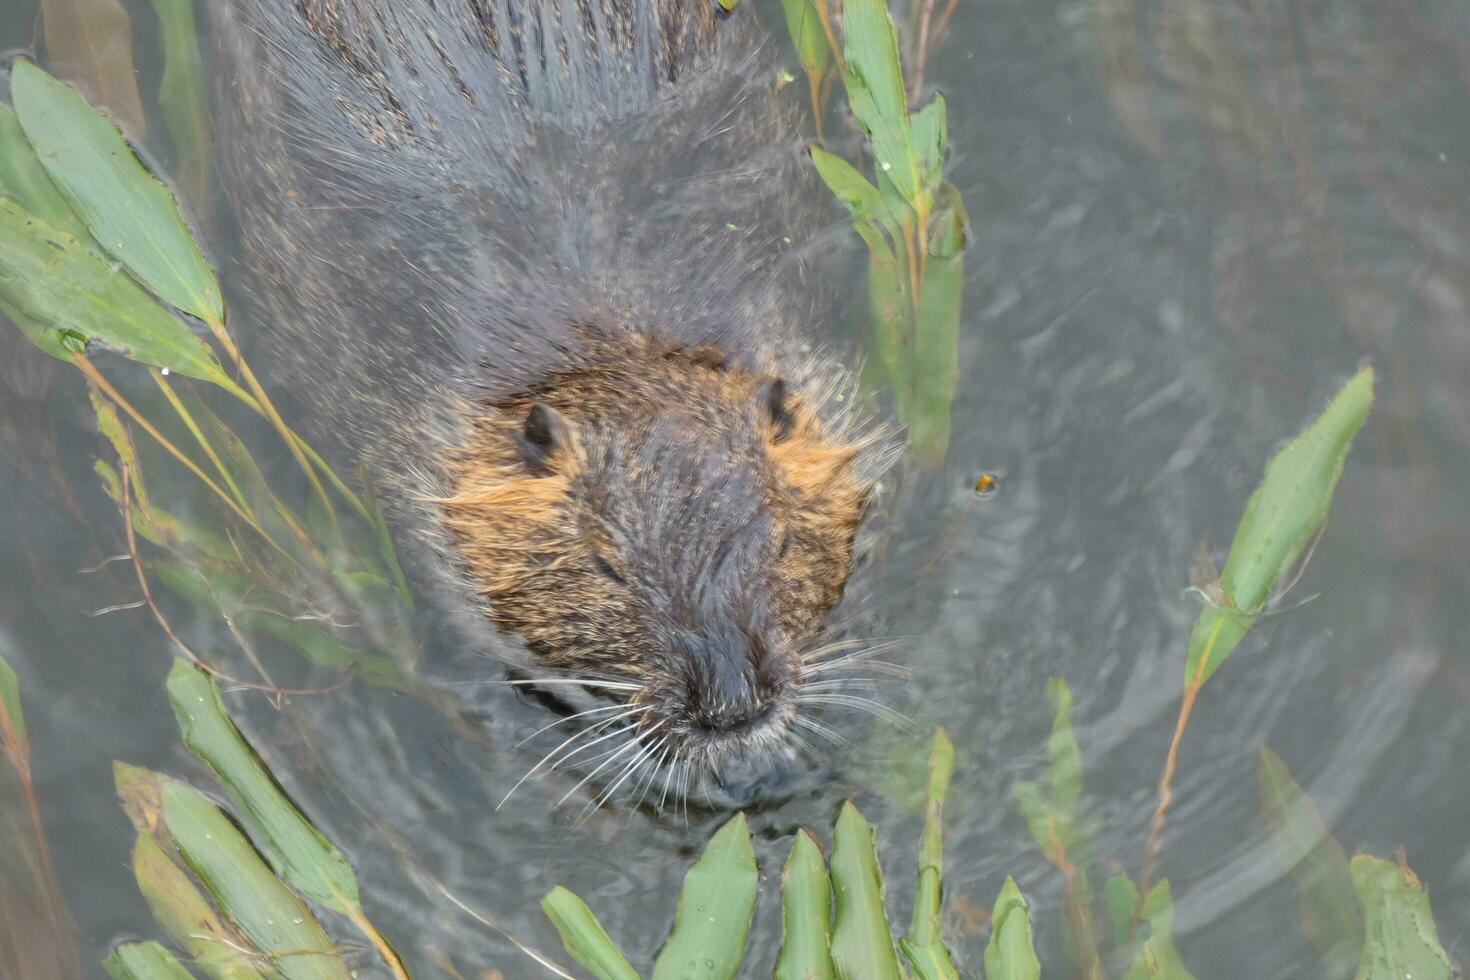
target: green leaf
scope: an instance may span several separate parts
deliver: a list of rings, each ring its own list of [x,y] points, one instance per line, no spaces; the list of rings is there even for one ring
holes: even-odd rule
[[[213,160],[212,122],[209,111],[209,86],[200,55],[193,0],[152,0],[161,28],[164,67],[157,100],[174,149],[175,175],[187,201],[201,208],[209,201]]]
[[[783,11],[798,59],[804,72],[811,78],[820,78],[830,63],[830,53],[824,29],[812,0],[782,0]]]
[[[542,909],[559,933],[567,953],[600,980],[638,980],[638,975],[613,943],[596,917],[581,898],[564,887],[557,886],[542,899]]]
[[[279,880],[228,816],[195,788],[167,776],[119,763],[113,764],[119,796],[139,833],[164,833],[228,921],[251,946],[261,951],[283,980],[348,980],[349,972],[335,948],[308,907]]]
[[[918,885],[912,922],[908,937],[900,942],[900,950],[922,980],[958,980],[959,976],[943,944],[940,907],[943,859],[943,806],[952,776],[954,761],[954,747],[943,728],[935,732],[931,749],[925,821],[921,839]]]
[[[1112,945],[1120,949],[1127,945],[1132,925],[1132,917],[1137,906],[1138,894],[1138,887],[1126,873],[1117,873],[1106,880],[1104,888],[1104,901],[1112,930]]]
[[[757,895],[758,875],[745,816],[739,813],[718,830],[697,862],[686,873],[671,934],[656,962],[653,980],[712,980],[735,977],[743,957]]]
[[[919,198],[918,163],[911,144],[906,94],[900,62],[896,32],[885,0],[846,0],[843,15],[844,50],[846,62],[845,84],[851,109],[872,142],[877,168],[891,181],[903,200],[912,206]]]
[[[0,746],[11,750],[13,741],[13,749],[28,755],[28,743],[25,722],[19,695],[19,687],[17,677],[4,656],[0,654]]]
[[[940,185],[945,151],[947,144],[947,115],[946,102],[941,94],[936,94],[930,103],[912,115],[910,123],[910,136],[919,167],[919,178],[931,192],[937,192]]]
[[[924,265],[919,308],[914,332],[915,340],[912,370],[915,397],[909,417],[904,420],[909,428],[909,443],[921,463],[934,464],[942,460],[948,447],[952,405],[959,382],[958,351],[964,288],[963,242],[967,220],[958,193],[949,188],[948,201],[931,219],[930,239],[926,246],[931,251]]]
[[[1013,879],[1008,877],[997,898],[992,912],[992,933],[984,954],[986,980],[1040,980],[1040,967],[1034,949],[1027,905]]]
[[[258,980],[263,976],[251,963],[249,950],[242,938],[224,925],[210,904],[184,872],[166,855],[153,835],[140,832],[133,853],[133,867],[136,880],[155,920],[171,939],[189,954],[195,966],[214,980]]]
[[[834,971],[829,949],[831,938],[831,885],[819,846],[805,829],[798,831],[782,876],[783,922],[783,943],[775,974],[776,980],[832,980]]]
[[[1268,598],[1320,530],[1326,518],[1352,440],[1365,421],[1373,401],[1374,371],[1366,366],[1344,385],[1320,416],[1268,462],[1261,484],[1248,500],[1218,586],[1228,608],[1213,604],[1205,609],[1191,634],[1185,688],[1202,686],[1222,664],[1264,609]]]
[[[217,686],[207,674],[182,659],[176,661],[165,684],[186,746],[207,765],[256,830],[262,849],[281,878],[308,898],[346,914],[360,905],[357,878],[343,855],[300,812],[284,794],[226,713]]]
[[[218,285],[169,190],[144,169],[114,124],[90,107],[79,94],[30,62],[18,59],[11,70],[11,96],[25,134],[52,179],[100,244],[163,301],[208,322],[223,323],[224,312]]]
[[[1408,976],[1418,980],[1448,980],[1452,974],[1451,963],[1439,940],[1428,896],[1417,876],[1401,861],[1396,863],[1360,853],[1351,860],[1350,869],[1354,887],[1366,914],[1365,938],[1357,971],[1357,980],[1402,980]]]
[[[1173,943],[1172,930],[1174,912],[1170,887],[1168,881],[1161,881],[1150,890],[1143,903],[1140,929],[1141,943],[1130,968],[1124,976],[1124,980],[1193,980]]]
[[[133,24],[124,0],[40,0],[41,29],[45,60],[55,75],[79,87],[94,102],[118,119],[140,140],[146,136],[147,123],[138,86],[133,44]]]
[[[111,980],[193,980],[191,974],[159,943],[151,942],[131,943],[118,947],[104,959],[103,966]]]
[[[1312,801],[1295,782],[1282,760],[1267,748],[1262,747],[1258,761],[1257,780],[1263,821],[1281,849],[1283,861],[1297,884],[1305,933],[1320,953],[1326,973],[1333,978],[1352,974],[1363,939],[1363,914],[1355,895],[1347,856],[1329,830]]]
[[[25,137],[18,118],[10,106],[0,102],[0,195],[14,198],[25,210],[58,229],[91,239],[83,226],[45,171]]]
[[[893,939],[883,906],[883,880],[871,828],[850,801],[842,805],[834,830],[831,869],[836,905],[831,954],[837,977],[843,980],[898,980],[901,976]]]
[[[0,300],[54,332],[78,338],[69,347],[61,342],[37,345],[54,356],[69,358],[71,350],[81,351],[79,341],[92,341],[126,357],[238,391],[207,346],[109,261],[76,238],[31,215],[10,198],[0,198]]]
[[[813,162],[818,174],[838,199],[849,209],[856,220],[870,220],[884,214],[885,208],[879,190],[847,161],[841,157],[814,146],[810,151]]]
[[[1048,682],[1047,693],[1053,707],[1053,723],[1048,745],[1050,763],[1046,790],[1031,782],[1019,782],[1013,788],[1013,796],[1037,844],[1054,864],[1061,855],[1058,849],[1071,850],[1088,842],[1076,815],[1083,782],[1080,748],[1071,724],[1072,696],[1064,678],[1053,678]]]

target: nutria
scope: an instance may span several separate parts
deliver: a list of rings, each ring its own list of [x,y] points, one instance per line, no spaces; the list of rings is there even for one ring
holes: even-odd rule
[[[781,91],[769,46],[746,9],[727,14],[708,0],[239,0],[219,12],[226,183],[241,227],[248,281],[284,388],[300,393],[302,415],[344,455],[365,457],[439,576],[432,598],[520,637],[538,676],[553,672],[630,703],[626,762],[732,784],[756,780],[804,740],[803,675],[852,568],[855,536],[885,452],[855,408],[849,372],[812,338],[826,305],[804,262],[813,208],[795,95]]]

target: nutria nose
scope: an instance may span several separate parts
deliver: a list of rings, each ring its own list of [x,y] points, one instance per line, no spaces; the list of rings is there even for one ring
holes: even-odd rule
[[[770,712],[770,695],[781,683],[781,666],[768,657],[765,642],[735,631],[712,637],[688,634],[683,639],[688,684],[687,697],[692,720],[702,729],[724,733],[741,731],[758,725]]]

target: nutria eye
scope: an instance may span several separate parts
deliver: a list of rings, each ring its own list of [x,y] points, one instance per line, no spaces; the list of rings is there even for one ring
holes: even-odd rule
[[[623,578],[611,564],[604,559],[601,555],[593,552],[593,560],[597,570],[607,577],[620,584],[627,584]]]

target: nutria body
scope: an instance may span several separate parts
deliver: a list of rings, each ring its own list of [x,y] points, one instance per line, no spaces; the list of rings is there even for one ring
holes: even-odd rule
[[[220,13],[227,182],[243,235],[252,292],[270,329],[275,374],[301,395],[303,415],[344,454],[367,459],[423,553],[435,600],[481,638],[486,621],[521,639],[538,676],[555,671],[629,703],[626,759],[733,783],[757,776],[799,741],[808,662],[851,570],[855,535],[878,468],[874,440],[851,414],[847,371],[810,339],[823,307],[802,260],[811,199],[795,117],[747,11],[726,17],[708,0],[241,0]]]

